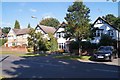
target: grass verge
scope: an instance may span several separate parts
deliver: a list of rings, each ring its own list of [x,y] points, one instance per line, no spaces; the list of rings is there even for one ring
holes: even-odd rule
[[[66,59],[75,60],[80,59],[85,60],[89,60],[91,56],[55,56],[52,58],[62,59]]]
[[[23,57],[29,57],[42,56],[49,56],[46,54],[36,54],[32,53],[28,53],[20,56]]]
[[[26,53],[19,53],[11,51],[0,51],[0,54],[3,55],[11,55],[20,56]]]

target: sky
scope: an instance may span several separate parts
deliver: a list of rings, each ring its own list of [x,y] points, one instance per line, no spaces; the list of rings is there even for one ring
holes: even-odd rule
[[[57,19],[62,23],[64,20],[65,22],[64,18],[66,15],[68,7],[74,3],[72,2],[2,2],[1,4],[0,2],[0,6],[2,3],[2,10],[0,10],[0,21],[2,21],[1,26],[4,27],[9,27],[14,28],[15,19],[16,20],[18,20],[20,22],[21,28],[27,28],[27,24],[28,26],[29,22],[34,29],[38,23],[44,18],[49,17],[53,17]],[[113,15],[118,16],[118,4],[116,1],[115,3],[111,2],[84,2],[85,5],[89,8],[90,8],[90,18],[92,23],[100,16],[104,16],[108,14],[115,14]],[[37,19],[33,18],[30,17],[33,16],[37,17]],[[1,18],[2,16],[2,20]]]

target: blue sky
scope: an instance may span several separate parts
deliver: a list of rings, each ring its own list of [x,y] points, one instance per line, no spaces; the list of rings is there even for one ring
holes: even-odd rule
[[[28,24],[29,22],[33,28],[34,27],[35,27],[40,20],[42,20],[42,18],[48,17],[52,17],[57,18],[60,22],[65,21],[64,18],[67,12],[67,8],[73,3],[71,2],[2,2],[2,12],[0,12],[0,15],[2,15],[2,27],[8,26],[13,28],[14,26],[15,20],[18,20],[20,22],[21,28],[26,28]],[[116,2],[117,3],[107,2],[85,2],[84,4],[88,7],[89,7],[91,11],[90,15],[90,19],[92,20],[91,22],[95,21],[96,18],[100,16],[103,16],[107,14],[115,14],[113,15],[118,16],[118,3]],[[36,16],[37,18],[38,19],[34,19],[30,17],[32,16]]]

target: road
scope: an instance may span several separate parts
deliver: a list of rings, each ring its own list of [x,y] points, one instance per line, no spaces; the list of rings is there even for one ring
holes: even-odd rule
[[[118,78],[119,76],[120,65],[119,67],[116,59],[114,62],[114,64],[113,64],[109,62],[99,62],[83,61],[68,60],[58,59],[54,59],[49,56],[45,57],[34,57],[24,58],[13,56],[11,56],[9,57],[3,61],[2,62],[2,72],[4,77],[15,78]]]

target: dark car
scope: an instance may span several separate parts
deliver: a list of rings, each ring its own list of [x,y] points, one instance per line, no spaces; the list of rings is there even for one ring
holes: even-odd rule
[[[96,52],[95,54],[94,52],[93,58],[96,60],[110,60],[111,61],[115,58],[116,54],[116,48],[115,50],[113,46],[102,46],[101,47],[100,46]]]

